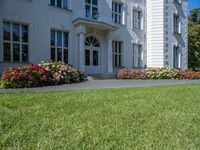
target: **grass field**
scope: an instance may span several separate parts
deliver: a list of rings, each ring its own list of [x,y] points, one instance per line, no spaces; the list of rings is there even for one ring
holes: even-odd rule
[[[35,93],[0,94],[0,149],[17,149],[21,150],[26,149],[72,149],[79,150],[100,149],[104,150],[109,149],[117,150],[142,149],[178,149],[182,150],[187,149],[200,149],[200,84],[191,84],[189,85],[166,86],[158,87],[132,88],[118,89],[83,90],[73,91]]]

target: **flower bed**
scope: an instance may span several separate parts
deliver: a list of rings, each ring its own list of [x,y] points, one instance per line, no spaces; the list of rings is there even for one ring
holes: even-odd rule
[[[124,69],[120,70],[117,74],[117,79],[151,79],[155,80],[160,79],[200,79],[200,71],[182,70],[181,71],[171,68],[148,68],[140,71],[138,71],[131,69]]]
[[[53,85],[69,83],[79,82],[83,80],[84,74],[79,70],[78,69],[68,65],[61,62],[52,62],[48,63],[44,63],[31,65],[23,67],[11,67],[8,69],[6,69],[2,75],[0,83],[1,87],[6,88],[22,88],[35,87]]]

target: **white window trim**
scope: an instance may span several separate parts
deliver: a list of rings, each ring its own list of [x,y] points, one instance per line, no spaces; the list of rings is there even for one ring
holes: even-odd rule
[[[51,4],[51,0],[50,1],[50,5],[55,7],[67,10],[70,10],[70,0],[67,0],[68,6],[67,8],[64,8],[64,4],[63,0],[61,0],[61,7],[57,6],[57,0],[55,0],[55,5]]]
[[[142,60],[143,54],[143,48],[141,44],[138,44],[134,43],[133,46],[133,52],[132,50],[133,54],[132,58],[133,60],[133,68],[142,68],[143,66],[143,61],[142,63],[143,58]],[[140,55],[138,54],[137,58],[134,53],[134,49],[135,51],[134,46],[138,46],[138,50],[140,50]],[[135,60],[135,58],[140,59],[140,64],[139,62],[138,66],[135,66],[134,62]]]
[[[94,14],[93,8],[96,8],[97,10],[97,14],[98,12],[98,8],[99,10],[98,6],[98,2],[97,1],[97,5],[92,4],[92,0],[91,1],[91,3],[89,3],[85,2],[85,7],[86,5],[90,7],[90,14],[89,18],[87,18],[87,15],[86,18],[89,19],[94,19],[93,16],[93,12]],[[85,10],[86,12],[86,9]],[[96,20],[96,19],[95,18],[95,20]]]
[[[58,61],[57,54],[58,47],[59,48],[63,49],[62,50],[62,62],[65,62],[64,57],[64,50],[67,49],[68,57],[67,55],[68,59],[67,57],[68,62],[67,62],[69,65],[69,40],[70,32],[69,31],[65,31],[52,28],[50,31],[50,60],[51,58],[51,48],[54,48],[55,50],[55,61]],[[62,33],[62,45],[61,46],[57,46],[57,33],[60,32]],[[51,43],[51,31],[54,31],[55,33],[55,46],[52,46]],[[64,33],[68,34],[68,47],[64,47]]]
[[[3,20],[2,25],[2,61],[4,62],[19,63],[28,63],[29,61],[29,50],[30,52],[29,43],[29,38],[30,40],[29,36],[30,32],[29,34],[29,24],[15,21],[9,20]],[[4,40],[4,35],[3,37],[4,32],[3,28],[4,22],[10,23],[10,40],[8,41],[9,40]],[[19,53],[20,60],[18,61],[14,61],[13,56],[13,44],[19,44],[20,48],[19,46],[20,54]],[[5,61],[4,58],[4,43],[9,43],[10,45],[10,61]],[[13,24],[18,24],[19,26],[19,40],[21,41],[13,41]],[[28,41],[26,42],[22,42],[22,26],[27,26],[28,28]],[[28,47],[28,58],[27,62],[22,60],[22,45],[27,45]]]
[[[173,13],[173,22],[172,20],[173,24],[172,23],[173,27],[172,30],[173,28],[173,33],[176,34],[181,34],[181,19],[180,15],[177,14],[179,13]],[[174,18],[175,16],[178,17],[178,25],[177,23],[178,28],[176,32],[175,30],[175,25]]]
[[[112,9],[112,17],[113,15],[112,19],[112,22],[116,24],[123,24],[121,25],[126,24],[123,22],[125,22],[123,18],[124,18],[124,12],[123,7],[124,3],[122,2],[112,1],[112,7],[113,9],[113,3],[114,5],[118,4],[116,5],[121,5],[121,13],[117,12],[115,12],[117,11]],[[117,22],[115,22],[115,15],[117,15]],[[119,17],[121,17],[121,20],[119,20]],[[115,5],[114,8],[115,10]]]
[[[138,29],[138,30],[142,30],[142,10],[139,10],[134,8],[132,9],[132,29]],[[140,20],[138,18],[135,21],[134,12],[137,12],[139,14],[140,13]],[[135,27],[135,25],[133,24],[138,23],[139,27]],[[136,21],[136,22],[135,22]],[[140,24],[139,24],[140,23]]]
[[[117,68],[118,67],[122,67],[122,60],[123,46],[123,42],[122,41],[118,41],[114,40],[113,42],[112,40],[112,47],[113,61],[113,67]],[[121,53],[119,53],[119,43],[121,43]],[[115,56],[118,56],[117,63],[116,65],[115,63]],[[116,49],[116,42],[117,44],[117,53],[115,48],[114,50],[115,47]],[[121,58],[119,61],[119,56]]]

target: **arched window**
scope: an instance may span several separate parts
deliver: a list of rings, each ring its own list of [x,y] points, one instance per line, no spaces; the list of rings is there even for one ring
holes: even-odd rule
[[[97,39],[91,36],[90,36],[88,37],[87,37],[85,41],[85,45],[87,46],[100,47],[100,45]]]

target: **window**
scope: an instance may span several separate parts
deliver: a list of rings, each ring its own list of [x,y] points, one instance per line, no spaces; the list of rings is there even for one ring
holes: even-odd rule
[[[23,24],[7,22],[3,22],[3,51],[4,61],[7,62],[28,62],[28,26]]]
[[[67,63],[68,63],[68,34],[67,32],[63,32],[54,30],[51,30],[51,60],[57,61],[61,61]]]
[[[122,4],[120,3],[113,2],[112,5],[112,19],[114,23],[122,24]]]
[[[180,68],[180,64],[178,63],[180,63],[180,59],[179,55],[180,55],[179,47],[178,46],[174,46],[173,49],[173,67],[176,68]]]
[[[181,4],[181,0],[173,0],[176,2],[180,4]]]
[[[137,44],[134,44],[133,47],[133,67],[137,68],[142,67],[142,61],[141,56],[142,50],[142,46]]]
[[[118,41],[113,41],[112,45],[113,51],[113,66],[116,67],[121,67],[121,63],[122,59],[121,60],[122,54],[122,42]]]
[[[173,24],[174,28],[174,33],[180,33],[180,17],[178,15],[174,14],[173,20],[174,26]]]
[[[67,9],[69,9],[69,0],[50,0],[50,4],[57,7]]]
[[[140,29],[141,29],[141,11],[135,10],[133,10],[133,28]]]
[[[86,18],[91,19],[97,20],[99,15],[98,10],[98,0],[85,0],[85,4]]]

